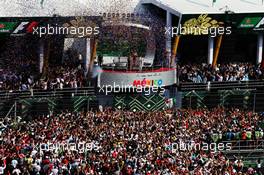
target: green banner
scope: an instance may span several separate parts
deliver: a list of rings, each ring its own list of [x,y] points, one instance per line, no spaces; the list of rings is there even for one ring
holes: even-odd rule
[[[262,18],[263,17],[246,17],[246,19],[245,17],[241,23],[240,23],[238,27],[241,28],[253,28],[259,23]]]
[[[12,32],[17,23],[18,22],[0,22],[0,33],[8,33]]]

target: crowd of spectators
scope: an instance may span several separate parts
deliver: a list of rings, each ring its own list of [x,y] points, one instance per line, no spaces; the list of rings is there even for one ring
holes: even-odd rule
[[[38,89],[49,90],[53,89],[74,88],[81,87],[85,86],[85,73],[84,69],[80,66],[71,66],[64,64],[57,66],[49,66],[45,72],[40,74],[35,62],[29,59],[24,59],[22,62],[18,59],[14,64],[10,63],[6,68],[0,70],[0,90],[8,90],[21,91],[33,89]]]
[[[85,73],[83,69],[81,68],[70,68],[66,66],[58,66],[60,67],[49,68],[47,74],[43,79],[43,77],[36,81],[31,88],[37,89],[50,90],[56,89],[71,88],[77,88],[84,87],[85,85]]]
[[[187,82],[202,83],[213,82],[234,81],[242,81],[259,80],[263,80],[264,78],[264,71],[260,66],[256,66],[252,64],[248,63],[241,63],[235,64],[229,63],[231,64],[220,64],[214,67],[212,65],[204,64],[192,64],[179,66],[179,78],[181,82]]]
[[[193,110],[168,110],[153,112],[137,112],[108,109],[101,110],[97,112],[77,113],[63,112],[59,114],[52,114],[44,116],[40,116],[26,122],[20,119],[15,120],[5,119],[0,124],[0,174],[30,174],[34,175],[43,174],[52,175],[63,174],[84,175],[88,174],[117,175],[157,175],[166,174],[185,175],[189,174],[198,175],[210,175],[263,174],[263,164],[260,159],[256,162],[258,167],[246,167],[242,157],[235,157],[232,159],[224,154],[220,149],[179,149],[174,149],[173,144],[188,143],[202,144],[223,143],[230,142],[232,148],[233,144],[230,141],[243,140],[253,140],[257,141],[264,138],[263,129],[260,124],[264,122],[263,114],[243,111],[236,109],[226,111],[222,108],[217,108],[210,110],[203,109]],[[90,149],[82,150],[79,143],[89,144]],[[69,149],[59,146],[53,146],[56,144],[72,144]],[[51,149],[50,143],[54,144]]]
[[[1,70],[0,68],[0,90],[17,90],[22,89],[22,85],[25,86],[26,86],[31,83],[32,83],[33,77],[34,76],[31,76],[36,74],[36,62],[31,59],[26,59],[21,57],[14,60],[9,60],[9,62],[4,68],[3,66]]]
[[[53,89],[74,88],[81,87],[85,86],[85,72],[82,66],[80,65],[71,66],[70,64],[63,64],[59,66],[54,66],[50,65],[47,69],[45,74],[40,74],[36,62],[29,59],[18,59],[13,64],[11,63],[4,69],[0,69],[0,90],[18,90],[22,91],[32,89],[42,89],[47,90]],[[260,80],[264,80],[264,71],[258,64],[258,66],[248,63],[241,63],[235,64],[229,63],[231,64],[220,64],[214,67],[212,65],[204,64],[195,64],[179,65],[178,70],[179,78],[180,82],[190,82],[199,83],[216,82],[220,82]]]

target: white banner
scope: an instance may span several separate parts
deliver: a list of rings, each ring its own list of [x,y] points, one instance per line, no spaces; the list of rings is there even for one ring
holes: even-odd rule
[[[132,72],[112,71],[104,70],[100,75],[98,78],[98,86],[111,86],[118,85],[122,87],[132,85],[139,84],[144,84],[169,86],[175,84],[176,82],[176,69],[168,69],[164,70],[164,69],[154,71],[150,72]]]

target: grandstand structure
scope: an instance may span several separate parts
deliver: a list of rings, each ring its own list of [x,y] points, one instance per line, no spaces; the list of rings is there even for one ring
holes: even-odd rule
[[[33,55],[37,62],[37,71],[44,82],[43,74],[49,74],[49,65],[59,65],[71,55],[77,57],[78,66],[85,69],[86,84],[80,87],[70,88],[35,89],[31,88],[25,90],[17,89],[7,89],[0,92],[0,117],[25,117],[44,114],[58,113],[65,110],[76,112],[86,111],[98,109],[100,105],[121,110],[142,111],[160,111],[170,107],[177,108],[200,109],[205,108],[209,109],[222,106],[228,109],[235,107],[255,112],[264,112],[264,106],[263,79],[249,81],[239,80],[235,81],[207,82],[198,83],[190,82],[181,82],[179,78],[179,66],[192,62],[205,63],[214,67],[219,64],[233,62],[249,62],[263,68],[264,64],[263,55],[264,5],[262,0],[169,0],[122,0],[118,1],[92,0],[35,0],[31,1],[23,0],[2,0],[0,4],[0,68],[4,69],[10,60],[4,60],[8,54],[7,47],[16,56],[21,52],[27,52]],[[70,25],[84,28],[87,24],[99,27],[100,34],[81,37],[77,35],[50,36],[46,35],[41,39],[32,35],[26,28],[35,21],[43,26],[49,24]],[[252,164],[256,160],[263,157],[264,141],[247,141],[246,146],[241,140],[232,142],[232,150],[224,153],[232,159],[233,155],[242,156]],[[157,93],[152,92],[146,96],[142,91],[136,93],[125,91],[125,88],[119,86],[133,85],[148,80],[155,83],[161,81],[165,90],[162,94],[159,86]],[[230,32],[221,34],[217,33],[206,34],[202,32],[186,33],[174,33],[176,28],[187,27],[204,30],[203,26],[208,26],[205,30],[209,30],[211,26],[218,27],[229,28]],[[13,35],[18,27],[24,24],[25,29],[18,35]],[[15,24],[10,30],[4,31],[4,24]],[[110,94],[100,93],[107,91],[107,86],[116,86],[120,88],[111,88]],[[11,47],[14,41],[23,48]],[[33,41],[29,45],[27,41]]]
[[[145,16],[151,15],[154,20],[161,18],[167,27],[178,26],[191,17],[202,14],[209,14],[210,18],[215,15],[219,16],[223,23],[227,20],[226,24],[231,22],[233,26],[232,32],[235,33],[235,28],[240,28],[246,30],[247,29],[258,30],[256,31],[262,30],[260,26],[261,24],[261,19],[254,20],[254,19],[263,17],[263,2],[260,0],[247,1],[241,0],[236,0],[232,1],[226,0],[221,1],[203,0],[194,1],[188,0],[183,0],[175,2],[171,0],[164,0],[160,1],[156,0],[145,0],[141,1],[137,0],[121,1],[110,1],[106,2],[102,0],[96,2],[89,0],[77,0],[69,2],[49,0],[42,0],[44,1],[35,0],[31,2],[24,0],[14,0],[10,1],[1,1],[1,8],[2,6],[0,17],[17,17],[21,16],[32,17],[48,16],[50,17],[55,15],[64,16],[103,16],[105,15],[109,17],[118,15],[120,16],[125,15],[130,17],[131,14],[141,14]],[[251,53],[244,53],[244,55],[240,56],[240,59],[246,59],[241,57],[252,57],[256,63],[261,63],[262,59],[263,36],[262,36],[261,32],[252,32],[256,35],[250,35],[251,38],[256,38],[250,43],[245,43],[243,44],[254,45],[252,49]],[[208,48],[205,46],[205,57],[207,58],[207,62],[212,64],[214,59],[214,40],[209,38],[207,39],[202,39],[198,42],[208,43]],[[171,53],[177,39],[167,36],[166,41],[166,49],[169,53],[168,58]],[[227,47],[231,47],[231,42],[237,43],[241,41],[233,41],[240,37],[231,35],[227,41],[223,40],[223,46],[228,45]],[[232,48],[227,49],[223,49],[227,52],[231,52]],[[155,10],[157,14],[153,14],[151,9]],[[246,26],[242,22],[250,22]],[[180,48],[179,52],[185,48]],[[223,57],[220,52],[220,58]],[[231,58],[222,58],[226,60]],[[243,39],[248,41],[248,38]],[[66,8],[70,6],[73,8]],[[183,37],[182,40],[186,40]]]
[[[170,0],[150,0],[110,1],[112,2],[81,0],[68,2],[47,0],[22,1],[13,0],[9,1],[1,1],[1,20],[8,23],[18,21],[17,26],[13,26],[13,33],[18,25],[24,22],[40,22],[47,19],[56,22],[54,16],[59,21],[72,25],[72,20],[82,27],[83,23],[96,23],[100,28],[102,35],[98,36],[87,36],[83,38],[76,36],[57,37],[51,38],[52,42],[30,38],[38,44],[33,55],[37,57],[39,72],[44,71],[47,60],[55,60],[59,57],[57,62],[64,61],[66,50],[71,49],[75,50],[87,72],[97,75],[97,85],[109,85],[111,81],[120,84],[124,81],[130,83],[136,80],[142,81],[145,77],[152,77],[151,79],[162,79],[166,88],[167,98],[177,98],[178,105],[182,104],[183,97],[180,92],[201,91],[213,91],[218,94],[218,90],[232,90],[261,91],[263,87],[262,80],[250,81],[212,82],[202,83],[180,82],[176,67],[179,63],[186,63],[197,60],[215,66],[219,63],[245,61],[261,65],[263,56],[263,33],[262,26],[264,6],[260,0],[249,1],[237,0],[231,1],[225,0],[221,1],[201,0],[197,1],[185,0],[175,2]],[[204,23],[198,24],[199,20],[218,22],[218,26],[231,27],[231,33],[213,36],[200,33],[189,33],[182,34],[166,32],[166,29],[184,26],[189,20],[196,21],[198,29],[200,25],[210,25]],[[17,45],[22,45],[24,38],[17,35],[11,36],[11,30],[4,36],[1,32],[1,37],[7,37],[9,41],[2,46],[5,50],[5,44],[12,48],[13,37],[17,40]],[[137,50],[137,63],[129,68],[129,59],[132,50]],[[100,71],[93,71],[94,63],[99,63],[99,56],[102,56]],[[8,64],[1,59],[1,66]],[[31,50],[33,50],[36,45],[32,43]],[[161,77],[157,75],[165,73]],[[57,50],[53,50],[55,45]],[[154,26],[158,26],[159,30]]]
[[[197,60],[201,63],[216,65],[220,63],[233,62],[250,62],[261,65],[263,56],[263,33],[262,26],[264,6],[260,0],[248,1],[238,0],[230,1],[226,0],[222,1],[201,0],[197,1],[185,0],[175,2],[170,0],[147,0],[113,1],[109,2],[101,1],[80,0],[67,2],[61,1],[44,0],[24,1],[11,0],[1,2],[1,21],[6,22],[18,21],[12,32],[14,32],[16,27],[25,22],[41,22],[48,19],[52,23],[56,24],[55,16],[58,22],[72,25],[72,21],[78,22],[79,27],[83,27],[85,23],[95,23],[100,27],[101,36],[88,36],[81,38],[77,36],[52,37],[48,39],[41,39],[29,36],[27,40],[34,40],[31,49],[37,58],[39,72],[44,71],[47,60],[57,64],[65,59],[65,54],[68,49],[74,50],[82,61],[87,72],[92,73],[92,77],[97,76],[95,86],[106,86],[114,82],[119,85],[124,82],[128,84],[137,80],[141,81],[148,77],[154,80],[162,79],[166,88],[166,98],[175,98],[178,107],[185,103],[186,94],[213,93],[225,96],[222,92],[226,90],[237,90],[241,93],[241,97],[249,91],[253,94],[262,90],[263,84],[261,80],[249,81],[215,82],[200,83],[180,82],[177,68],[178,63],[186,63]],[[194,21],[201,20],[218,22],[226,28],[231,27],[230,35],[225,34],[213,36],[200,33],[181,34],[175,33],[168,35],[167,29],[184,26],[190,20]],[[1,33],[2,38],[6,37],[8,41],[3,42],[2,50],[6,49],[5,44],[12,48],[13,38],[17,41],[16,45],[22,45],[24,38],[18,35],[11,36],[11,30],[5,34]],[[132,49],[138,51],[136,64],[129,67]],[[113,92],[110,102],[100,101],[105,104],[111,104],[115,101],[121,103],[119,99],[125,98],[117,95],[116,100],[112,97],[119,94]],[[93,70],[94,64],[98,64],[100,55],[102,57],[100,70]],[[135,100],[138,106],[147,102],[149,98],[142,98],[142,102]],[[256,104],[257,98],[253,96],[247,100],[252,104]],[[200,95],[194,96],[193,101],[201,101]],[[3,57],[0,64],[3,68],[9,61],[3,62]],[[160,98],[161,102],[165,105],[164,99]],[[197,106],[209,106],[204,103]],[[20,53],[21,47],[16,54]],[[2,94],[9,94],[8,91]]]

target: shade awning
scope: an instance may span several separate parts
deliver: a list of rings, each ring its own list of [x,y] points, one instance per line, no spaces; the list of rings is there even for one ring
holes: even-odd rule
[[[178,16],[181,14],[222,14],[226,12],[227,11],[231,11],[235,13],[263,13],[264,11],[264,4],[262,0],[142,0],[142,4],[152,4],[172,13]],[[212,2],[215,1],[215,3]]]

